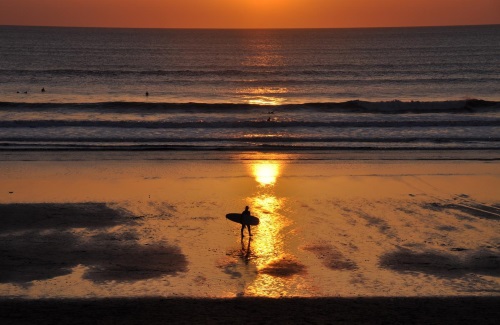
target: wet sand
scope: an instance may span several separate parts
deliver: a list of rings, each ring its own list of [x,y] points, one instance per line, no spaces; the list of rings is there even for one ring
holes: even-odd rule
[[[167,320],[184,323],[199,321],[211,323],[241,321],[258,323],[267,322],[277,314],[284,324],[290,321],[369,323],[488,323],[499,316],[492,305],[497,305],[500,291],[500,164],[494,156],[465,154],[445,158],[412,153],[362,156],[285,153],[93,153],[71,152],[61,153],[2,153],[0,192],[1,243],[0,260],[0,307],[6,320],[33,323],[43,314],[42,322],[49,323],[71,319],[75,314],[82,323],[98,314],[101,320],[138,323],[140,314],[150,323]],[[253,229],[254,237],[240,238],[238,225],[224,219],[226,213],[241,212],[247,204],[262,223]]]

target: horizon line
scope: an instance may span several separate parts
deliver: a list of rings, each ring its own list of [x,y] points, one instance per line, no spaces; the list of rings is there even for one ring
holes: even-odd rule
[[[448,27],[470,27],[493,26],[500,26],[500,23],[486,24],[466,24],[458,25],[460,24],[452,25],[424,25],[402,26],[369,26],[347,27],[134,27],[112,26],[72,26],[50,25],[34,25],[0,24],[0,27],[24,27],[47,28],[55,28],[102,29],[133,29],[156,30],[164,29],[165,30],[316,30],[339,29],[379,29],[402,28],[425,28]]]

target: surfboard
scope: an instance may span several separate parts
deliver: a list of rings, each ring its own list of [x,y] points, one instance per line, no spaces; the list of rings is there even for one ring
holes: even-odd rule
[[[229,213],[231,214],[227,214],[226,217],[227,219],[240,224],[250,225],[254,225],[254,226],[259,224],[259,218],[252,216],[247,217],[245,221],[243,222],[241,213]]]

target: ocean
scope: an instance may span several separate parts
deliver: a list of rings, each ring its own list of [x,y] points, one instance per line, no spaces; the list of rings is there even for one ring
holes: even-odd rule
[[[65,28],[0,26],[0,150],[65,149],[92,150],[196,150],[200,149],[269,150],[366,150],[383,149],[428,150],[500,150],[500,25],[487,26],[404,28],[289,30],[192,30]]]

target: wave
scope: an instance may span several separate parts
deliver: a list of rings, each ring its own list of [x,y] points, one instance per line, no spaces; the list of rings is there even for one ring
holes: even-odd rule
[[[36,143],[0,143],[0,151],[98,151],[253,151],[291,152],[298,151],[352,151],[356,152],[385,151],[439,151],[440,153],[460,151],[481,151],[486,152],[499,150],[498,146],[472,146],[448,145],[448,144],[437,146],[435,144],[415,146],[415,145],[404,144],[396,146],[391,146],[386,143],[380,144],[360,143],[356,144],[340,143],[333,146],[298,144],[293,145],[287,144],[241,144],[224,146],[207,144],[208,145],[192,144],[158,144],[116,143],[112,143],[105,145],[101,143],[63,143],[59,144],[49,143],[44,144]],[[490,157],[486,160],[498,160],[498,157]]]
[[[432,101],[385,101],[373,102],[356,100],[341,102],[330,102],[295,104],[267,105],[236,103],[171,103],[149,102],[125,102],[119,101],[88,103],[56,103],[0,102],[0,111],[13,109],[17,110],[62,109],[85,110],[112,110],[117,114],[120,110],[145,112],[156,111],[178,111],[221,112],[228,113],[233,112],[242,112],[253,109],[293,111],[295,110],[358,113],[377,113],[390,114],[413,113],[467,113],[500,112],[500,102],[477,99],[462,100]]]
[[[392,85],[397,84],[409,85],[436,84],[449,83],[453,85],[488,84],[500,82],[497,72],[489,70],[475,73],[459,72],[449,72],[445,74],[439,71],[433,72],[418,73],[413,71],[380,72],[374,71],[369,74],[363,72],[341,71],[295,71],[291,72],[275,71],[254,72],[231,70],[221,72],[203,71],[173,71],[147,72],[97,71],[80,72],[75,71],[55,74],[34,73],[0,74],[0,81],[8,82],[14,78],[29,83],[34,78],[53,79],[63,83],[68,78],[95,82],[114,83],[119,79],[119,83],[128,84],[155,84],[165,82],[180,86],[205,84],[216,85],[225,85],[229,83],[241,86],[303,86],[307,85],[320,86],[354,85],[361,86],[380,84]]]
[[[225,67],[200,68],[172,69],[140,70],[126,69],[114,70],[98,69],[0,69],[0,73],[4,75],[43,75],[76,77],[81,76],[108,76],[112,77],[123,76],[170,76],[183,77],[222,76],[227,77],[250,76],[260,76],[264,77],[275,76],[283,77],[296,76],[349,76],[376,77],[382,74],[399,75],[403,76],[417,73],[421,75],[438,74],[445,72],[447,76],[470,74],[475,75],[497,77],[500,70],[493,64],[475,68],[465,67],[468,62],[458,62],[446,63],[440,62],[439,65],[426,63],[406,64],[402,66],[395,64],[349,64],[296,66],[287,68],[274,66],[264,69],[260,66],[246,66],[242,68],[229,69]]]
[[[0,121],[0,127],[5,128],[14,128],[18,127],[27,128],[75,127],[94,127],[117,128],[171,129],[202,128],[277,128],[304,127],[358,128],[368,128],[372,127],[381,128],[435,127],[491,127],[500,126],[500,119],[489,120],[428,120],[420,121],[416,120],[410,121],[329,121],[325,122],[319,121],[252,121],[226,121],[208,122],[204,121],[184,122],[158,121],[109,121],[73,120],[22,120]]]
[[[0,138],[0,142],[37,143],[45,142],[46,143],[121,143],[144,143],[148,144],[161,143],[212,143],[220,145],[222,143],[292,143],[296,144],[303,143],[321,143],[325,144],[342,143],[377,143],[381,144],[408,143],[419,144],[417,143],[449,144],[496,143],[500,144],[500,137],[403,137],[381,137],[377,138],[349,137],[258,137],[236,137],[232,138],[202,137],[171,138],[167,137],[149,137],[145,138],[137,137],[39,137],[28,137],[6,137]]]

